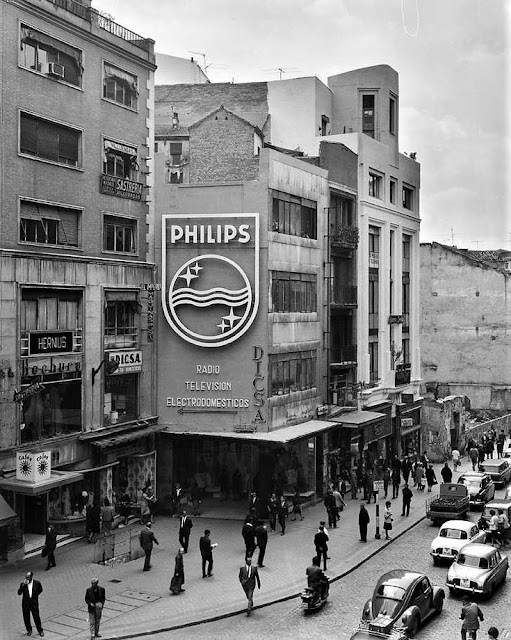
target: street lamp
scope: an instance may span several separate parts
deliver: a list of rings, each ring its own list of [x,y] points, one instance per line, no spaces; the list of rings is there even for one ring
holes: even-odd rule
[[[97,368],[92,367],[92,385],[94,385],[95,379],[96,376],[105,364],[106,375],[110,375],[114,373],[119,367],[119,363],[114,360],[110,360],[105,357]]]

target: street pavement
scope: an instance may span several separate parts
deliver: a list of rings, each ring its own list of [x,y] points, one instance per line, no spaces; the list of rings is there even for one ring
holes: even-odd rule
[[[238,580],[238,569],[244,562],[244,543],[241,533],[246,504],[243,500],[236,506],[221,503],[203,516],[194,518],[188,553],[184,556],[185,572],[185,592],[174,597],[168,589],[174,566],[174,559],[178,549],[178,519],[163,516],[156,519],[153,530],[160,544],[153,549],[151,572],[142,572],[143,557],[129,562],[105,566],[94,563],[93,546],[83,539],[56,549],[57,568],[45,572],[46,560],[38,556],[0,568],[0,640],[11,640],[25,633],[17,589],[26,572],[32,569],[35,578],[41,581],[44,591],[39,600],[41,616],[46,638],[50,640],[80,639],[89,638],[87,608],[84,601],[85,590],[94,576],[106,589],[106,600],[100,632],[104,640],[150,636],[161,630],[177,629],[240,613],[246,609],[246,598]],[[263,568],[259,569],[261,584],[254,597],[255,608],[295,597],[302,591],[306,583],[305,571],[315,553],[313,541],[320,520],[328,520],[323,502],[303,509],[304,521],[288,519],[285,535],[281,536],[278,524],[276,533],[270,533]],[[394,519],[391,541],[385,540],[383,529],[384,498],[381,493],[378,502],[380,510],[380,539],[376,538],[376,507],[374,502],[366,506],[371,518],[367,543],[359,542],[358,517],[361,494],[354,500],[346,496],[347,507],[343,511],[337,528],[330,530],[329,557],[326,573],[332,580],[347,575],[380,551],[386,544],[399,544],[399,537],[425,518],[425,501],[434,494],[414,491],[410,516],[401,516],[401,497],[392,500]],[[213,576],[203,579],[198,543],[206,528],[210,528],[212,541],[219,544],[214,550]],[[124,536],[129,529],[136,533],[142,528],[139,524],[120,530]],[[454,474],[454,482],[460,473],[468,469],[469,465],[465,459],[459,472]],[[439,482],[441,465],[434,465]]]

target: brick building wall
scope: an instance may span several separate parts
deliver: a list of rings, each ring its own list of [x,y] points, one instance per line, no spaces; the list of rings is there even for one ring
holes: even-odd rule
[[[242,181],[256,179],[258,175],[259,157],[254,155],[254,128],[251,124],[224,108],[220,108],[190,128],[190,183],[204,183]]]

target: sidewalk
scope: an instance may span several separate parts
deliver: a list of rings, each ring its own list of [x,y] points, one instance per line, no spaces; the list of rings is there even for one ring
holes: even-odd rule
[[[189,549],[185,557],[185,593],[175,597],[170,594],[169,585],[174,567],[174,558],[178,549],[178,518],[159,517],[152,528],[160,544],[153,551],[151,572],[142,573],[143,558],[110,567],[92,564],[92,546],[83,540],[58,548],[56,554],[57,568],[44,572],[46,561],[40,557],[26,559],[17,565],[0,568],[1,599],[0,604],[0,640],[9,640],[25,633],[21,612],[21,598],[15,593],[26,571],[31,570],[42,583],[44,592],[40,598],[40,609],[46,638],[50,640],[79,639],[89,638],[87,609],[84,600],[84,595],[92,577],[97,577],[106,590],[107,599],[101,625],[101,633],[104,640],[149,636],[157,631],[178,628],[245,611],[246,599],[238,581],[238,570],[244,561],[244,545],[240,530],[246,509],[243,501],[237,509],[230,503],[216,506],[215,515],[208,513],[203,517],[194,517]],[[264,568],[260,568],[261,590],[256,590],[254,600],[256,608],[281,600],[292,598],[301,592],[306,583],[305,570],[315,552],[313,541],[320,520],[327,520],[325,507],[321,502],[304,510],[304,521],[288,519],[285,536],[270,531]],[[392,501],[394,518],[393,541],[386,541],[383,530],[384,497],[379,498],[381,539],[375,539],[376,523],[375,504],[366,505],[371,517],[367,544],[359,541],[358,516],[361,499],[352,500],[347,496],[347,507],[342,513],[338,528],[329,530],[330,537],[327,573],[331,579],[336,579],[353,570],[425,518],[425,500],[432,495],[426,490],[422,493],[415,492],[409,517],[401,517],[401,496]],[[204,580],[201,575],[201,559],[197,543],[207,527],[211,530],[211,539],[219,545],[214,551],[213,576]],[[460,472],[468,469],[469,465],[464,459]],[[442,465],[434,465],[438,479]],[[129,525],[136,530],[142,529],[140,525]]]

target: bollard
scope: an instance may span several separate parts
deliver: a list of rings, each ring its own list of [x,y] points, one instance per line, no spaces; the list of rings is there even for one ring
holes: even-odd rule
[[[379,521],[379,504],[376,504],[376,530],[375,537],[376,539],[380,539],[381,538],[380,534]]]

